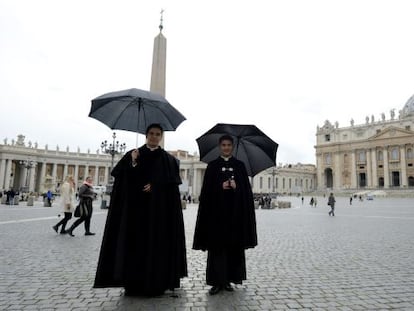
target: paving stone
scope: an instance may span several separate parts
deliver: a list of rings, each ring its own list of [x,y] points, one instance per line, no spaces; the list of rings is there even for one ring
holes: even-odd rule
[[[59,220],[46,218],[60,213],[59,208],[19,207],[0,206],[0,310],[76,310],[81,311],[104,310],[181,310],[185,311],[224,310],[343,310],[414,310],[414,246],[411,239],[414,234],[414,199],[383,198],[349,207],[347,199],[338,197],[335,219],[327,216],[327,209],[322,206],[310,209],[301,206],[299,198],[287,198],[295,208],[281,211],[256,210],[259,246],[246,252],[247,280],[241,285],[235,285],[235,292],[222,292],[215,296],[208,295],[209,286],[205,284],[206,253],[191,249],[197,206],[191,204],[183,211],[186,231],[189,276],[182,280],[182,288],[175,291],[179,298],[172,298],[169,292],[159,298],[149,299],[124,297],[122,288],[94,289],[92,287],[107,211],[98,209],[99,202],[95,202],[95,209],[91,229],[98,234],[92,237],[83,237],[83,228],[77,228],[74,238],[55,234],[50,227]],[[1,223],[9,220],[20,220],[15,223]],[[25,222],[21,220],[34,218],[39,219]]]

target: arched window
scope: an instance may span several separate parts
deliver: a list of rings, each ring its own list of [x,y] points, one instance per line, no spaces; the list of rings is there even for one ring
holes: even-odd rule
[[[397,147],[393,147],[395,148],[392,148],[391,153],[391,160],[399,160],[399,149]]]
[[[259,180],[259,188],[262,189],[263,187],[263,177],[260,177]]]
[[[359,162],[365,162],[366,160],[366,155],[365,151],[360,151],[358,154],[358,155]]]
[[[380,151],[378,151],[377,156],[377,160],[379,161],[383,161],[383,153],[380,149]]]
[[[407,157],[406,155],[407,159],[413,159],[414,154],[413,156],[413,150],[412,148],[408,148],[407,151]]]
[[[325,163],[326,165],[330,165],[331,163],[331,154],[326,154],[325,157]]]

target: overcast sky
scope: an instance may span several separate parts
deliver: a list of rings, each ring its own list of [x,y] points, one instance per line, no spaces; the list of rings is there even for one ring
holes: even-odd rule
[[[379,118],[383,111],[389,120],[389,111],[394,108],[398,112],[414,92],[414,78],[413,1],[349,0],[344,1],[326,0],[247,1],[213,0],[162,1],[42,0],[33,1],[0,0],[0,139],[13,139],[20,133],[43,148],[46,143],[52,150],[56,147],[96,151],[102,140],[110,140],[112,131],[101,123],[88,117],[92,99],[104,93],[131,88],[149,89],[154,38],[157,34],[161,7],[165,10],[163,32],[167,39],[167,76],[166,99],[187,117],[176,132],[166,134],[166,150],[184,149],[192,153],[198,150],[195,139],[218,122],[255,124],[279,144],[277,163],[315,163],[314,150],[316,127],[328,119],[332,122],[338,121],[340,126],[348,126],[351,118],[358,124],[364,123],[367,115]],[[117,130],[118,139],[130,148],[135,146],[136,134]],[[139,135],[139,143],[144,143],[144,136]]]

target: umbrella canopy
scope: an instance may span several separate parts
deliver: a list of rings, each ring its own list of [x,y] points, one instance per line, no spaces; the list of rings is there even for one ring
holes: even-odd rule
[[[219,139],[221,136],[226,134],[232,136],[234,140],[234,144],[233,155],[244,163],[246,167],[249,176],[253,176],[267,168],[275,166],[276,162],[276,155],[278,144],[271,139],[254,125],[227,124],[219,123],[197,139],[196,140],[199,147],[200,155],[200,160],[207,163],[217,158],[220,154],[219,143]]]
[[[145,134],[147,128],[151,123],[159,123],[165,131],[174,131],[186,118],[177,110],[161,95],[147,91],[133,88],[125,90],[108,93],[93,99],[89,116],[100,121],[112,129],[125,130]]]

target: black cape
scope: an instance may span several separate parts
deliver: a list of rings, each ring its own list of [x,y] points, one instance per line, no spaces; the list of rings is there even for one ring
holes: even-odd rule
[[[139,150],[138,166],[133,167],[131,160],[131,151],[125,154],[115,167],[112,172],[115,179],[97,269],[94,287],[129,287],[144,295],[156,295],[166,290],[180,287],[180,278],[187,276],[187,269],[184,226],[179,187],[180,182],[178,160],[159,147],[156,151],[151,151],[144,145]],[[151,184],[151,193],[145,193],[141,190],[147,183]]]
[[[203,250],[229,248],[254,248],[257,244],[257,240],[255,210],[252,191],[244,163],[232,157],[227,161],[220,157],[208,164],[205,174],[199,200],[199,206],[193,243],[193,249]],[[222,183],[230,178],[234,178],[237,186],[235,190],[222,190]]]

